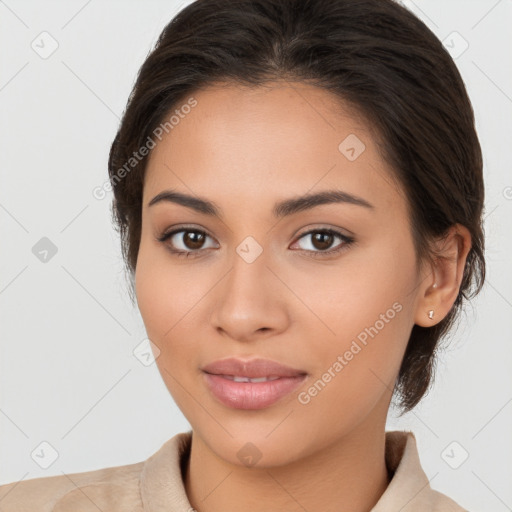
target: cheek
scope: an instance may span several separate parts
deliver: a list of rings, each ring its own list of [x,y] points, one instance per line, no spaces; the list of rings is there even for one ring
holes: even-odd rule
[[[202,301],[212,285],[207,274],[197,272],[191,264],[176,263],[166,251],[152,245],[151,241],[142,241],[140,248],[135,275],[135,287],[138,305],[149,339],[161,350],[157,362],[164,380],[168,381],[164,368],[173,375],[189,370],[182,362],[191,360],[191,355],[199,352],[198,340],[202,338],[198,332],[197,325],[204,325],[204,320],[199,319]]]
[[[168,305],[169,299],[172,293],[170,289],[166,295],[162,286],[161,275],[159,280],[159,266],[153,262],[143,244],[141,244],[135,274],[135,287],[138,306],[146,328],[149,337],[155,344],[160,336],[156,336],[163,328],[165,322],[170,320]]]
[[[338,343],[343,344],[376,323],[380,331],[391,331],[387,328],[392,324],[396,327],[408,316],[405,312],[409,303],[414,299],[413,291],[416,280],[416,270],[412,251],[401,249],[401,256],[397,257],[400,250],[391,246],[387,251],[379,251],[373,247],[359,250],[342,258],[337,265],[321,266],[310,265],[300,269],[282,269],[283,280],[293,284],[293,292],[304,304],[310,313],[308,322],[303,322],[316,329],[317,337],[325,338],[325,345]],[[380,247],[387,244],[373,244]]]
[[[394,251],[377,255],[370,252],[356,261],[348,261],[335,273],[330,269],[320,272],[312,279],[310,274],[302,279],[299,293],[308,298],[308,305],[320,322],[310,322],[316,325],[316,337],[313,330],[306,336],[315,340],[315,378],[321,380],[318,386],[322,391],[318,394],[326,409],[333,401],[362,411],[375,403],[382,394],[394,386],[394,380],[403,356],[413,323],[413,296],[411,292],[416,278],[413,253],[402,248],[401,257],[397,258]]]
[[[182,310],[186,307],[183,300],[183,289],[179,272],[179,268],[174,268],[174,272],[170,273],[173,268],[161,253],[164,252],[155,247],[153,242],[142,238],[140,246],[135,274],[135,287],[138,305],[149,339],[159,347],[161,354],[157,361],[157,365],[162,362],[168,349],[167,339],[172,337],[173,333],[179,328],[179,319],[186,313]]]
[[[194,300],[201,292],[199,284],[191,271],[187,269],[187,265],[181,265],[171,260],[171,256],[154,242],[143,236],[141,241],[135,274],[135,287],[138,306],[149,336],[153,335],[156,339],[160,340],[167,335],[171,335],[172,331],[187,311],[193,307]]]
[[[154,353],[160,374],[171,395],[181,410],[185,413],[190,407],[188,396],[183,387],[190,388],[190,380],[194,363],[191,359],[191,355],[199,350],[194,339],[194,332],[186,329],[189,322],[193,322],[194,305],[199,299],[194,300],[196,295],[191,287],[194,283],[179,266],[172,266],[154,250],[146,250],[146,246],[141,243],[135,276],[135,286],[138,305],[148,337],[159,350],[159,354]]]

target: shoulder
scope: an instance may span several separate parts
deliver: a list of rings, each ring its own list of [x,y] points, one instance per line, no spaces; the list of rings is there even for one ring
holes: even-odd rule
[[[430,491],[430,496],[432,503],[432,510],[435,512],[470,512],[464,508],[458,503],[448,496],[436,490],[432,489]]]
[[[0,485],[0,511],[5,512],[85,512],[102,510],[112,512],[129,510],[135,512],[143,510],[139,489],[140,474],[144,466],[145,461],[133,464],[99,469],[92,471],[36,478]]]
[[[142,512],[146,510],[173,510],[179,507],[186,510],[191,509],[182,480],[182,465],[188,456],[191,443],[191,431],[184,433],[178,433],[166,442],[146,460],[133,464],[103,468],[87,472],[73,473],[31,479],[0,485],[0,512]]]

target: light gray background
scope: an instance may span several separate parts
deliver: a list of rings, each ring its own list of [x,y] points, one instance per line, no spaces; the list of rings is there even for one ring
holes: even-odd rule
[[[92,190],[106,181],[108,151],[137,71],[165,24],[187,1],[45,1],[0,1],[0,93],[1,187],[0,192],[1,252],[0,294],[1,324],[0,483],[138,462],[147,458],[174,434],[190,428],[163,384],[155,364],[144,366],[132,352],[146,337],[141,318],[129,301],[117,236],[110,223],[110,192],[104,200],[94,199]],[[417,437],[421,461],[432,487],[445,493],[470,510],[512,511],[512,273],[510,268],[512,216],[512,89],[511,50],[512,2],[508,0],[417,0],[403,2],[452,48],[474,106],[485,161],[488,280],[482,293],[467,312],[438,364],[435,388],[415,411],[398,420],[390,413],[388,429],[413,430]],[[31,250],[45,236],[57,247],[57,254],[42,263]],[[52,448],[40,444],[47,441],[59,455],[47,469],[40,467],[51,462]],[[39,55],[50,50],[53,38],[59,46],[47,59]]]

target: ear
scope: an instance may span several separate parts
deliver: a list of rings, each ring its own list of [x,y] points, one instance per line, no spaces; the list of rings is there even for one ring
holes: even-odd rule
[[[459,224],[455,224],[448,230],[446,235],[435,242],[436,253],[435,262],[430,268],[419,289],[415,320],[416,324],[425,327],[433,326],[445,318],[450,311],[458,295],[465,265],[467,256],[471,248],[471,236],[467,228]]]

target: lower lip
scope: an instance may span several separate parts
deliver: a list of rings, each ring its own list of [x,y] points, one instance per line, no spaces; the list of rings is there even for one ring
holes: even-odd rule
[[[252,410],[265,408],[270,406],[293,391],[306,379],[306,375],[294,377],[283,377],[270,381],[252,383],[250,382],[236,382],[219,375],[204,373],[207,385],[215,397],[222,403],[230,408]]]

